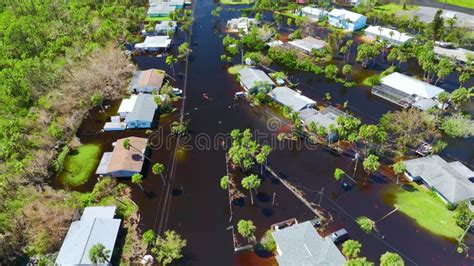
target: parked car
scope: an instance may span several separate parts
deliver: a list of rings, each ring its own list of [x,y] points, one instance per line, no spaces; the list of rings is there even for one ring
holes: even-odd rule
[[[343,242],[349,238],[348,232],[343,228],[344,229],[340,229],[330,234],[329,236],[333,241],[335,243],[339,243]]]
[[[183,91],[182,90],[177,88],[173,88],[172,90],[173,94],[177,96],[181,96],[183,93]]]
[[[243,98],[248,94],[245,92],[236,92],[235,95],[236,98]]]
[[[321,224],[321,222],[319,218],[315,218],[311,220],[310,221],[314,228],[315,227],[319,227]]]

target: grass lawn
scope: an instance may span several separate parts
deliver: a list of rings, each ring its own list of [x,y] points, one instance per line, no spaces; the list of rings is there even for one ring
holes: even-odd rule
[[[375,7],[374,10],[381,12],[385,12],[389,14],[395,14],[401,11],[404,11],[403,6],[403,5],[392,3],[384,5]],[[418,8],[418,6],[414,6],[406,4],[406,10],[417,10]]]
[[[292,11],[290,10],[285,10],[287,11],[280,12],[276,11],[278,12],[275,12],[285,16],[295,19],[301,18],[305,18],[304,17],[296,14]]]
[[[145,17],[147,18],[144,20],[148,21],[152,21],[150,22],[157,21],[171,21],[171,18],[167,16],[165,17]]]
[[[241,69],[242,69],[246,66],[242,65],[235,65],[233,66],[228,68],[228,73],[232,75],[237,75]]]
[[[400,189],[397,187],[390,188],[388,192],[389,197],[393,203],[399,207],[399,211],[403,213],[416,221],[417,224],[434,234],[450,238],[457,238],[463,233],[462,229],[458,227],[453,216],[454,212],[448,210],[446,204],[436,195],[425,188],[414,183],[411,183],[412,189],[408,190]]]
[[[99,162],[100,146],[96,144],[86,144],[79,147],[75,149],[70,151],[65,160],[64,168],[60,175],[61,181],[65,184],[71,186],[78,186],[82,184],[86,183],[89,177],[95,170]]]
[[[472,9],[474,9],[474,1],[472,0],[438,0],[438,2],[445,3],[452,5],[464,7]]]
[[[252,0],[220,0],[221,4],[228,5],[242,5],[251,4],[255,2]]]

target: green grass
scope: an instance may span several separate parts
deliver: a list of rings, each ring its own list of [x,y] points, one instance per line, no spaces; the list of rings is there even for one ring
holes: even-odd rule
[[[382,12],[382,11],[388,14],[395,14],[401,11],[412,10],[417,10],[418,8],[418,6],[406,5],[406,10],[403,9],[403,5],[392,3],[389,4],[380,6],[378,6],[373,10],[377,11]]]
[[[408,190],[401,189],[397,187],[393,187],[389,189],[388,194],[390,201],[398,207],[400,212],[401,212],[413,219],[417,224],[434,234],[450,238],[457,238],[463,233],[462,229],[457,225],[454,216],[453,218],[454,212],[448,210],[446,204],[436,195],[425,188],[414,183],[411,183],[412,189]]]
[[[452,5],[464,7],[472,9],[474,9],[474,1],[472,0],[438,0],[438,2],[445,3]]]
[[[237,75],[241,69],[242,70],[244,67],[244,65],[236,65],[228,68],[228,73],[232,75]]]
[[[305,17],[296,14],[292,11],[291,10],[287,10],[282,12],[277,11],[276,13],[278,13],[285,16],[295,19],[303,18]]]
[[[221,4],[228,5],[242,5],[251,4],[255,2],[252,0],[236,0],[238,1],[234,0],[220,0]]]
[[[168,16],[164,17],[146,17],[146,19],[144,20],[149,21],[171,21],[171,18]]]
[[[94,172],[98,164],[100,151],[100,146],[96,144],[86,144],[79,147],[71,151],[65,159],[64,168],[60,176],[62,182],[67,185],[72,186],[78,186],[85,183],[88,179],[90,175]]]

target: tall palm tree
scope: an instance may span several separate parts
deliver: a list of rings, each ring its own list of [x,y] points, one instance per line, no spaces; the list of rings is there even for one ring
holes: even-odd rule
[[[401,160],[392,165],[392,168],[394,172],[397,176],[397,184],[399,184],[399,179],[400,175],[404,174],[405,170],[406,172],[406,167],[403,161]]]
[[[253,205],[254,203],[253,198],[252,189],[255,189],[259,187],[261,183],[261,179],[256,175],[252,174],[242,179],[242,185],[244,188],[249,190],[251,197],[251,204]]]
[[[134,173],[136,174],[132,175],[131,182],[138,185],[143,192],[144,190],[144,189],[142,185],[143,181],[143,175],[142,175],[138,173]]]
[[[129,139],[125,139],[123,142],[123,147],[128,150],[130,150],[132,148],[139,152],[140,152],[141,155],[145,158],[149,160],[150,160],[150,158],[146,156],[144,152],[135,147],[131,144]]]
[[[99,263],[103,263],[105,262],[110,263],[109,259],[111,251],[106,249],[104,245],[100,243],[98,243],[94,245],[89,249],[89,258],[91,262],[95,264]]]
[[[168,55],[166,58],[166,64],[170,66],[171,66],[173,72],[173,76],[175,76],[175,72],[174,65],[178,60],[177,58],[172,55]]]
[[[166,185],[166,184],[163,173],[165,170],[165,168],[163,164],[159,163],[156,163],[152,166],[152,170],[153,174],[158,175],[158,173],[161,177],[164,185]]]

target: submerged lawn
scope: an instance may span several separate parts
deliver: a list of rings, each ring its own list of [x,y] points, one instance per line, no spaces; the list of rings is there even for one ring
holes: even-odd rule
[[[398,206],[399,211],[403,213],[416,221],[417,224],[434,234],[450,238],[458,238],[462,233],[462,229],[456,225],[453,212],[448,210],[446,204],[436,195],[425,188],[413,183],[412,183],[408,189],[401,189],[397,187],[390,188],[388,192],[388,197],[392,203]]]
[[[95,170],[98,164],[100,151],[100,146],[96,144],[86,144],[79,147],[73,150],[71,150],[66,158],[64,165],[64,168],[60,176],[61,180],[65,185],[72,186],[78,186],[86,183],[89,177]]]

